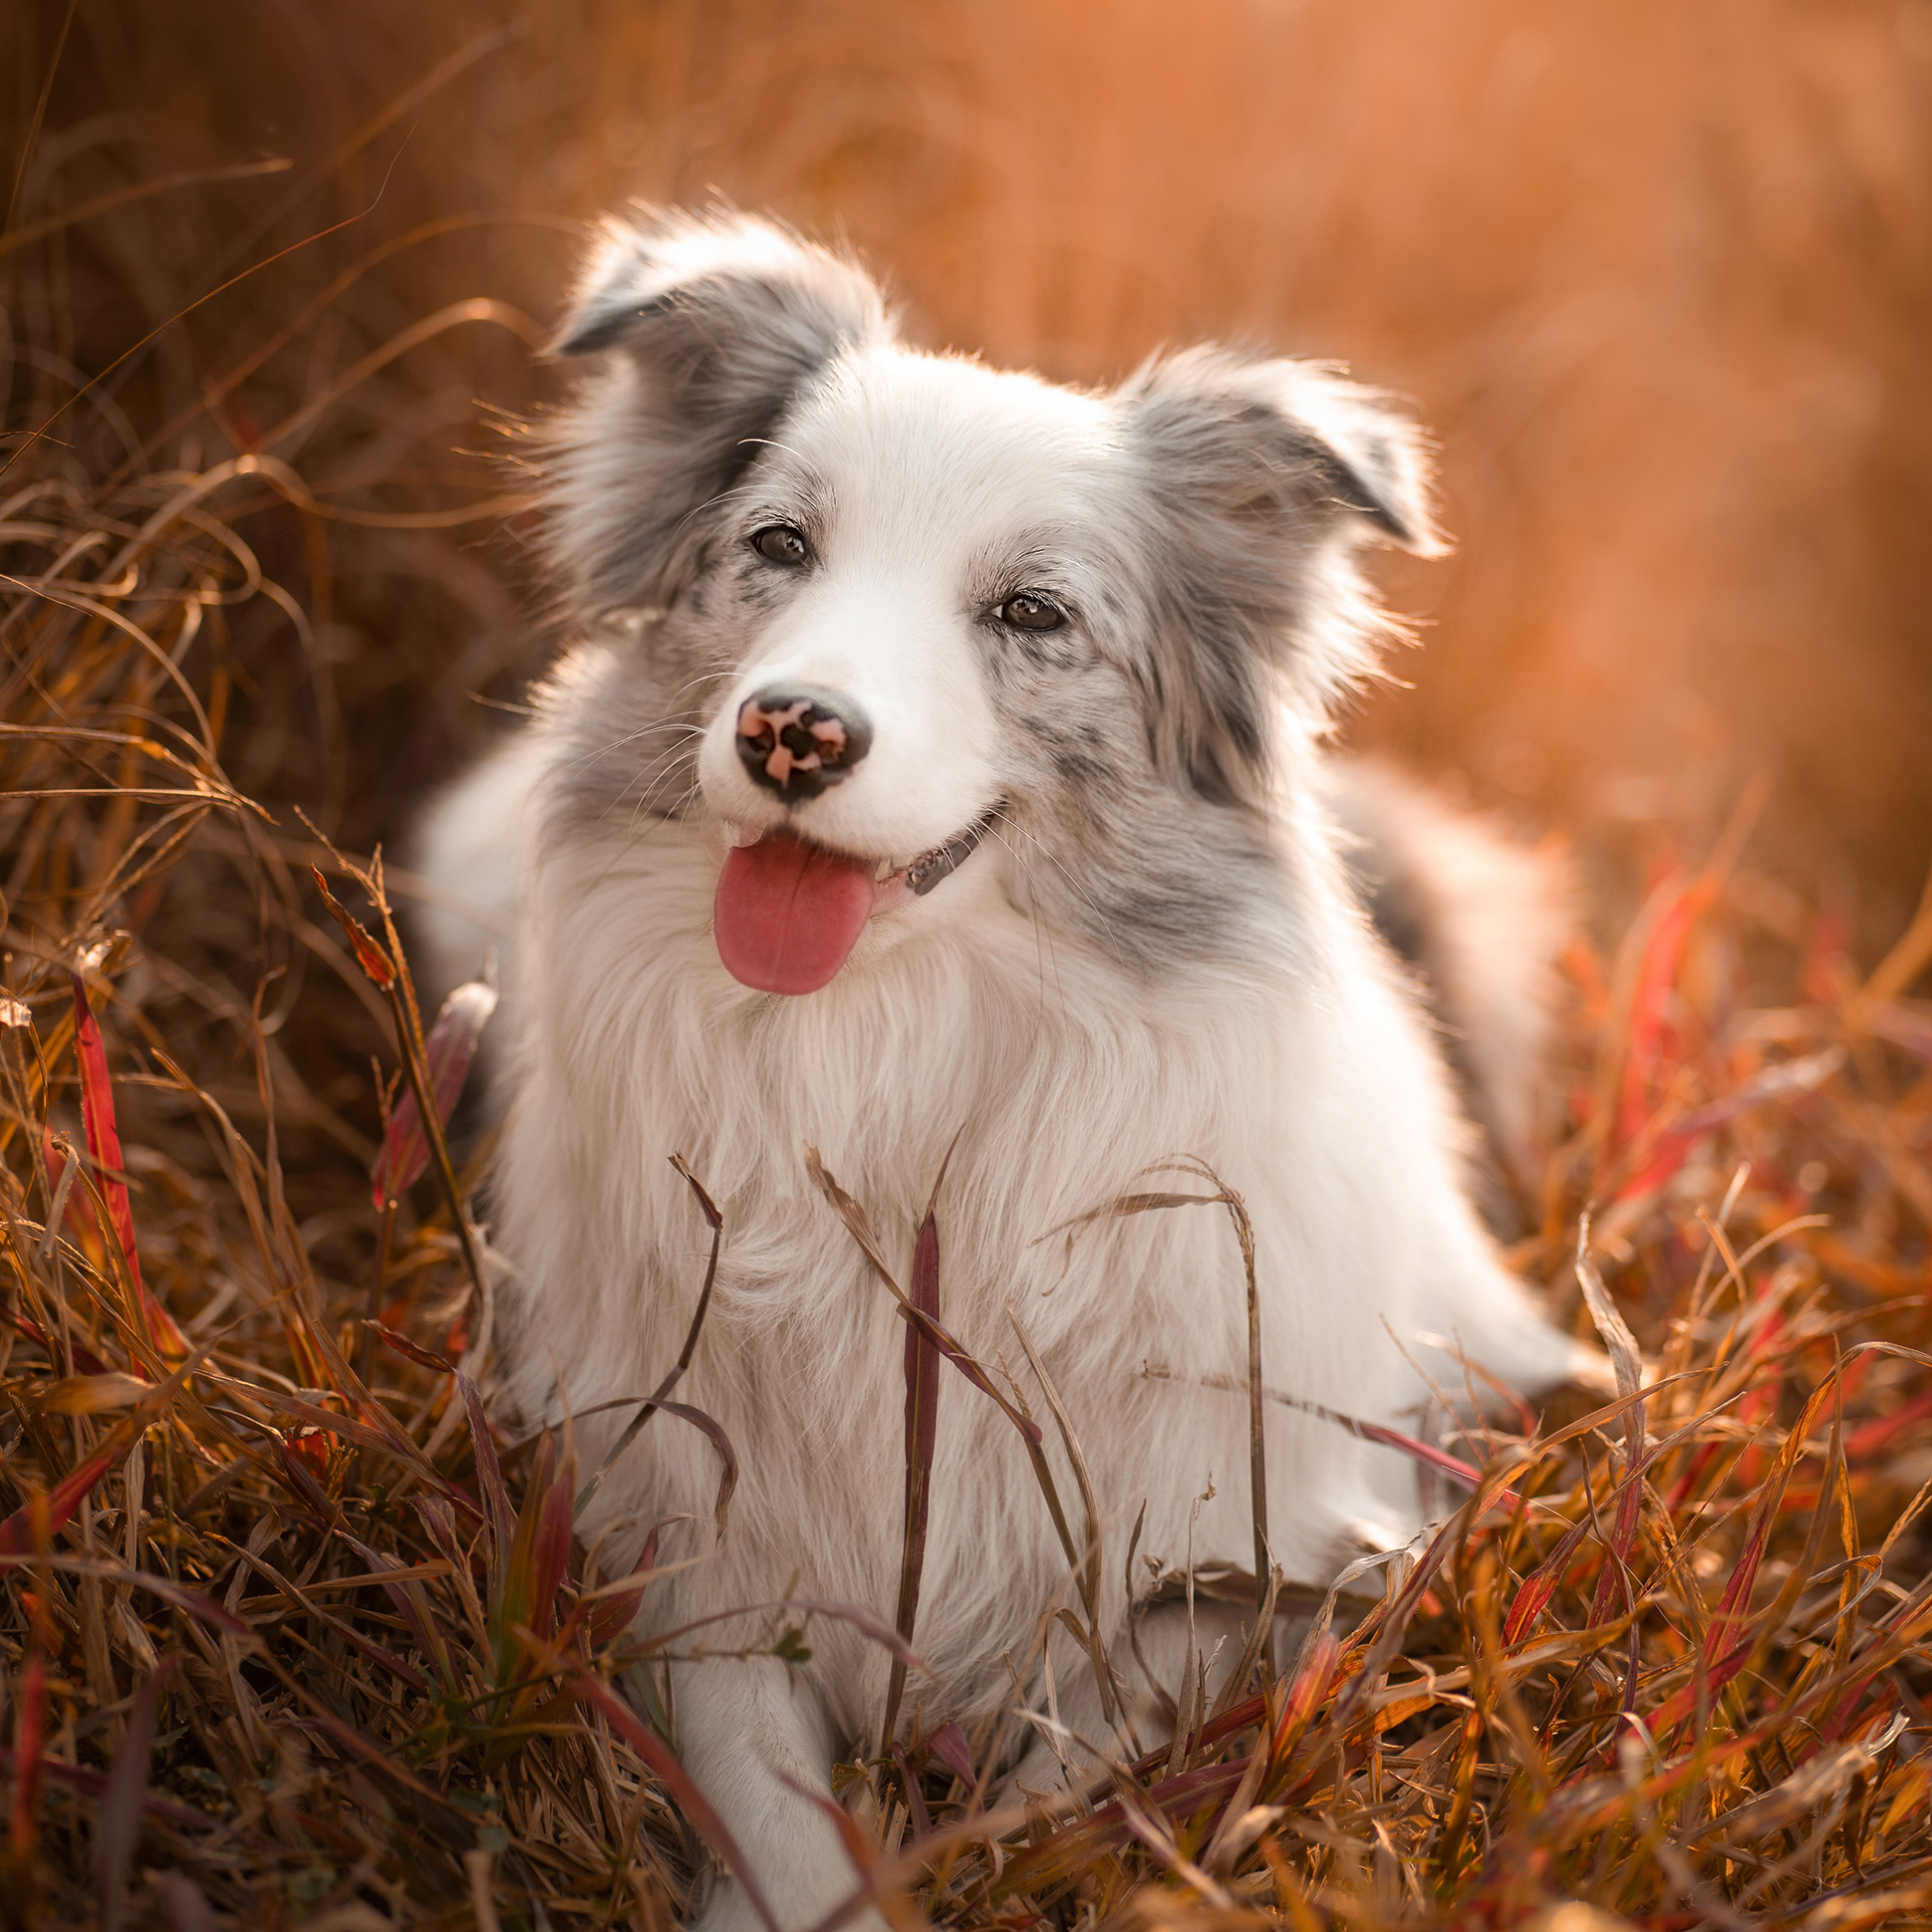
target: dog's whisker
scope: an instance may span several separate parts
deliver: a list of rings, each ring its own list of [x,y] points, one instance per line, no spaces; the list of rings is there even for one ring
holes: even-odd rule
[[[1094,898],[1058,857],[1028,828],[1003,815],[992,829],[998,837],[1000,824],[1024,837],[1044,861],[1053,867],[1065,881],[1068,887],[1086,908],[1103,931],[1113,933],[1113,923]],[[1019,863],[1025,863],[1002,836],[1000,841]]]
[[[675,742],[659,751],[657,755],[637,768],[612,800],[613,804],[622,802],[633,790],[650,787],[661,774],[686,761],[695,761],[698,755],[697,740],[693,734],[685,733]]]
[[[653,804],[652,796],[669,790],[677,773],[684,766],[695,770],[695,753],[686,753],[666,764],[665,768],[653,778],[647,795],[641,795],[633,807],[630,828],[634,836],[643,822],[657,828],[678,819],[700,794],[701,787],[694,776],[688,780],[677,802],[662,809]]]
[[[655,718],[579,757],[569,768],[579,773],[591,764],[637,740],[671,728],[692,729],[702,721],[703,713],[700,709],[665,711]],[[729,667],[723,669],[696,673],[667,694],[673,699],[707,686],[720,686],[730,683],[738,674]]]
[[[689,731],[699,714],[694,712],[668,714],[626,733],[575,759],[568,767],[573,774],[581,773],[593,764],[631,744],[665,730],[681,727]]]
[[[637,809],[648,809],[649,798],[660,782],[683,763],[695,757],[694,749],[688,743],[668,749],[639,770],[605,804],[599,817],[607,820],[616,814],[636,790],[640,794]]]

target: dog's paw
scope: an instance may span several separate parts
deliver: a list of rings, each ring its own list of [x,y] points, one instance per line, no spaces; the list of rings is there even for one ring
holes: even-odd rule
[[[765,1925],[741,1885],[733,1879],[720,1878],[715,1881],[689,1922],[689,1932],[765,1932]]]
[[[767,1932],[766,1922],[760,1917],[743,1888],[734,1878],[718,1877],[688,1923],[690,1932]],[[778,1926],[787,1929],[815,1924],[826,1915],[818,1910],[801,1911],[779,1891],[773,1890],[768,1900]],[[880,1912],[868,1908],[845,1922],[851,1932],[892,1932],[889,1923]]]

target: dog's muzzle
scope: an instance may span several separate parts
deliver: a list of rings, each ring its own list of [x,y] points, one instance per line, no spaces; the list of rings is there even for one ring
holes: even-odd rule
[[[872,742],[872,728],[864,711],[851,696],[805,684],[763,688],[739,705],[734,747],[750,778],[791,805],[809,801],[845,778],[866,755]]]

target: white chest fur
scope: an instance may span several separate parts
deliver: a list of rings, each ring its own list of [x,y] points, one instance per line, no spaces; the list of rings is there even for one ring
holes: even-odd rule
[[[716,858],[702,834],[671,824],[607,848],[574,844],[534,868],[525,915],[513,1103],[497,1195],[497,1238],[514,1268],[514,1385],[526,1409],[553,1418],[648,1392],[675,1358],[700,1282],[708,1237],[668,1157],[682,1152],[724,1210],[724,1257],[703,1338],[681,1395],[724,1426],[742,1466],[730,1529],[713,1552],[708,1528],[684,1530],[680,1553],[708,1555],[660,1598],[665,1620],[798,1591],[890,1609],[899,1552],[904,1329],[889,1295],[806,1175],[807,1144],[867,1207],[890,1254],[903,1257],[950,1146],[954,1154],[938,1204],[943,1320],[985,1364],[1013,1363],[1036,1413],[1046,1414],[1011,1327],[1010,1302],[1057,1383],[1096,1480],[1104,1534],[1117,1553],[1144,1503],[1143,1551],[1181,1562],[1194,1499],[1215,1488],[1194,1528],[1196,1560],[1252,1566],[1245,1398],[1245,1291],[1241,1252],[1222,1209],[1195,1207],[1067,1225],[1148,1187],[1200,1191],[1198,1181],[1153,1172],[1182,1155],[1201,1159],[1243,1197],[1254,1224],[1265,1386],[1308,1403],[1396,1423],[1425,1391],[1397,1339],[1458,1326],[1472,1353],[1493,1359],[1527,1310],[1492,1260],[1456,1185],[1440,1074],[1414,1019],[1350,908],[1317,895],[1297,972],[1217,978],[1155,997],[1109,968],[1061,951],[1004,900],[996,859],[953,882],[948,928],[880,956],[802,1001],[748,993],[721,972],[705,927]],[[996,1696],[998,1666],[1063,1580],[1064,1558],[1015,1432],[982,1393],[945,1375],[922,1641],[942,1669]],[[1402,1457],[1280,1403],[1269,1403],[1269,1542],[1290,1579],[1323,1582],[1354,1544],[1417,1527],[1415,1473]],[[597,1506],[613,1518],[707,1517],[717,1459],[701,1437],[661,1420],[612,1473]],[[580,1427],[580,1446],[594,1463],[625,1418],[609,1410]],[[1112,1617],[1125,1608],[1117,1555],[1105,1567]]]

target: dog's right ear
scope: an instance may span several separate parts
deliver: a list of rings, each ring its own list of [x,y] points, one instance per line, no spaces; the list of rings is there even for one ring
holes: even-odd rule
[[[843,351],[890,337],[893,328],[876,285],[857,266],[758,219],[733,215],[652,214],[634,222],[610,222],[553,348],[558,356],[606,359],[563,418],[547,468],[550,549],[580,612],[631,608],[668,602],[690,560],[690,514],[735,482],[797,398]]]

